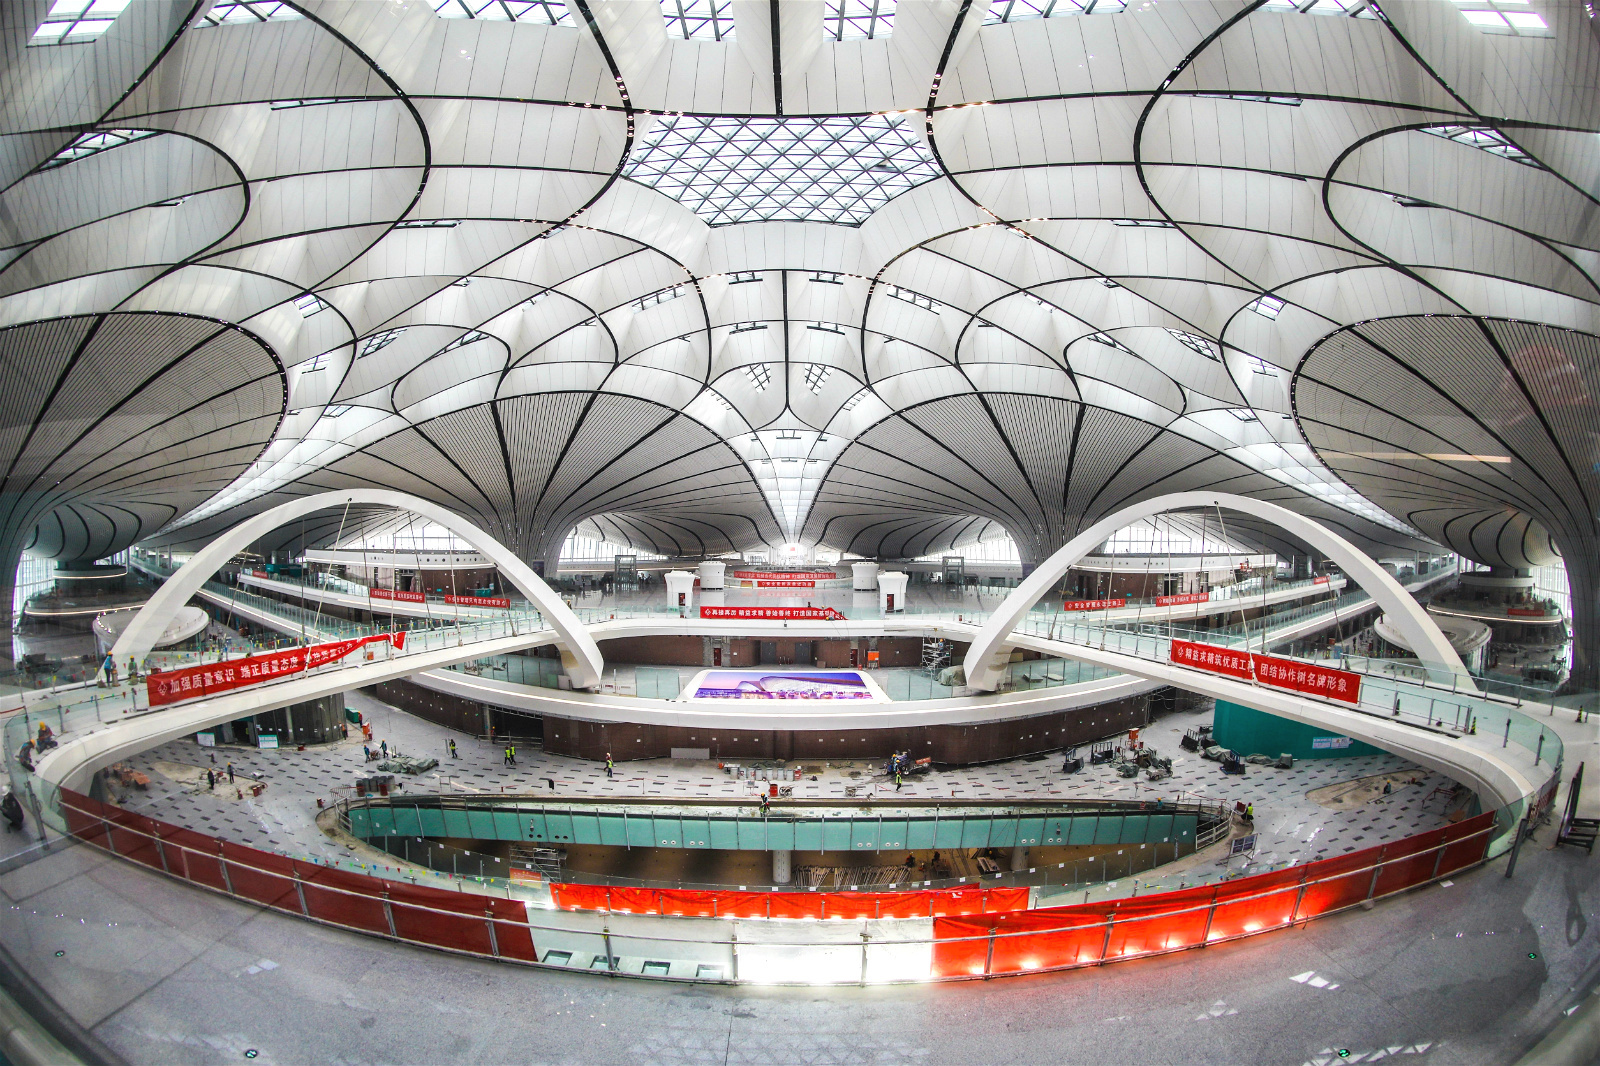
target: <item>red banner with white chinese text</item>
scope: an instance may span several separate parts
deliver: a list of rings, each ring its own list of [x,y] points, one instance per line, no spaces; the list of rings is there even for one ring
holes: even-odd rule
[[[729,619],[844,620],[845,616],[836,609],[825,607],[820,608],[780,607],[734,607],[700,606],[701,619]]]
[[[425,593],[401,591],[378,588],[369,588],[369,599],[393,600],[403,602],[421,603],[425,601]]]
[[[292,675],[335,661],[368,644],[378,642],[390,643],[395,649],[404,649],[405,631],[385,633],[268,653],[230,661],[149,674],[145,680],[149,706],[161,706],[199,697],[209,696]]]
[[[1210,598],[1209,593],[1195,593],[1191,594],[1181,594],[1157,596],[1155,602],[1157,606],[1168,606],[1199,603],[1207,602]]]
[[[1110,598],[1106,599],[1084,600],[1065,601],[1062,606],[1062,611],[1089,611],[1105,609],[1121,608],[1126,606],[1126,598]]]
[[[1351,703],[1359,703],[1361,676],[1348,671],[1182,640],[1172,640],[1169,659],[1176,664],[1247,680],[1254,679],[1264,684]]]
[[[484,597],[468,595],[447,595],[443,598],[446,604],[496,608],[509,608],[510,604],[509,598],[499,597]]]

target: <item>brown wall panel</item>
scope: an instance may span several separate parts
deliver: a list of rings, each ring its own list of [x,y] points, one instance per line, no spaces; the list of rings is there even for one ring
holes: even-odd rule
[[[749,730],[591,722],[544,716],[544,747],[547,752],[600,761],[609,753],[618,761],[669,757],[673,747],[708,748],[716,759],[850,760],[883,758],[896,751],[908,751],[916,758],[929,757],[941,765],[964,765],[997,761],[1034,753],[1054,751],[1149,725],[1151,701],[1160,702],[1159,693],[1085,708],[992,723],[865,730]]]
[[[660,636],[614,639],[598,642],[600,652],[605,662],[649,665],[702,665],[704,660],[704,642],[701,636]]]

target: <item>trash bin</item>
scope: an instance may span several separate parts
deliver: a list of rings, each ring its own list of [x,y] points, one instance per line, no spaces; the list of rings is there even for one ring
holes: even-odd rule
[[[778,796],[778,785],[772,782],[769,786],[769,796],[774,797]]]

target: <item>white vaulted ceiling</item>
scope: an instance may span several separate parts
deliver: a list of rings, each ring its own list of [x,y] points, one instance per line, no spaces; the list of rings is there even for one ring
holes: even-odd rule
[[[147,538],[192,543],[288,497],[349,486],[391,486],[453,508],[529,558],[553,561],[566,532],[592,518],[644,550],[688,556],[795,541],[891,558],[949,549],[1002,526],[1036,560],[1103,514],[1158,493],[1209,487],[1267,498],[1328,522],[1381,556],[1439,541],[1480,560],[1518,565],[1595,552],[1599,141],[1600,43],[1582,4],[1524,4],[1535,21],[1484,28],[1492,2],[1300,3],[739,0],[135,2],[80,44],[27,46],[53,7],[33,0],[0,5],[0,357],[6,360],[4,487],[6,549],[82,558]]]

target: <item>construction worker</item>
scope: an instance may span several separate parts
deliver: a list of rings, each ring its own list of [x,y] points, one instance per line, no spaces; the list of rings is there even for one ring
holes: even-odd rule
[[[448,747],[449,757],[453,760],[457,758],[457,750],[455,742],[452,738],[448,740]]]
[[[516,755],[515,746],[511,745],[508,749],[509,757],[509,764],[513,767],[517,766],[515,761]]]
[[[903,783],[903,778],[901,773],[898,770],[895,775],[895,787],[896,791],[900,791]]]
[[[612,755],[609,751],[606,757],[606,771],[608,779],[614,777],[614,765]]]

